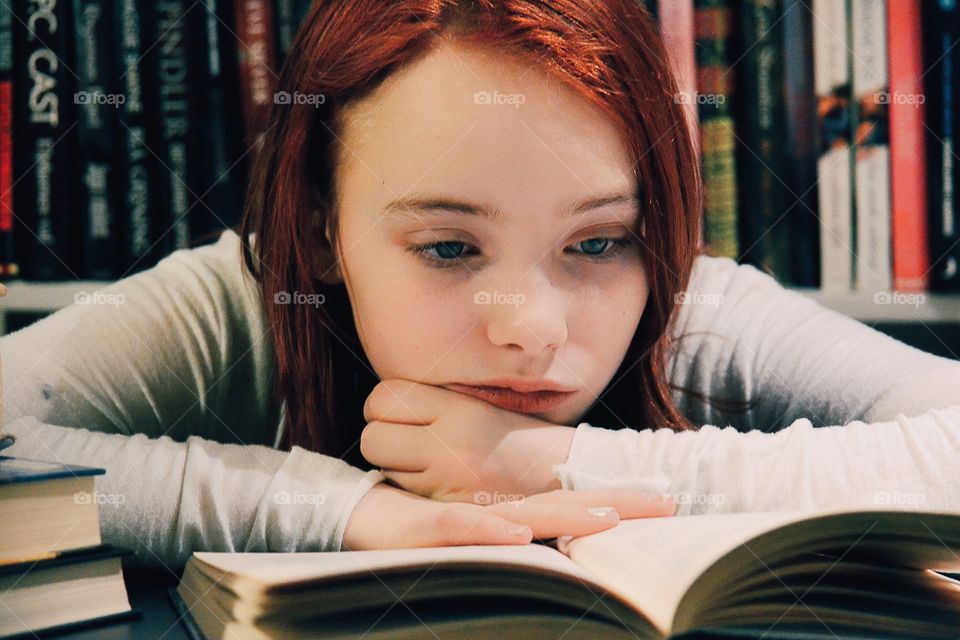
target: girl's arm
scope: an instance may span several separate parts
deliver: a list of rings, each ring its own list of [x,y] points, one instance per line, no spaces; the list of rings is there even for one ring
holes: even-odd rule
[[[956,471],[960,448],[960,363],[919,351],[784,288],[766,274],[724,258],[698,258],[686,303],[682,307],[677,334],[686,333],[671,364],[672,381],[700,393],[735,400],[757,400],[756,406],[745,413],[723,412],[680,392],[674,396],[687,415],[703,426],[699,432],[675,433],[667,429],[610,431],[583,424],[576,428],[567,462],[556,467],[562,487],[578,489],[625,486],[676,493],[681,501],[679,513],[841,506],[857,501],[878,505],[904,503],[960,511],[960,475]],[[923,303],[902,295],[889,304]]]
[[[18,440],[3,453],[19,457],[103,467],[108,472],[95,478],[103,540],[133,550],[145,564],[166,566],[177,573],[194,550],[225,551],[339,551],[346,523],[357,501],[380,479],[379,471],[365,473],[339,460],[295,447],[288,453],[260,445],[221,444],[192,435],[183,443],[164,436],[154,440],[140,433],[131,436],[93,432],[83,429],[45,424],[30,416],[4,426]]]
[[[674,398],[695,424],[731,425],[740,430],[775,431],[805,417],[815,426],[842,425],[854,420],[873,422],[892,420],[899,412],[909,416],[960,404],[960,362],[935,356],[909,346],[848,317],[821,306],[805,296],[785,288],[755,268],[731,260],[703,256],[696,261],[686,305],[682,303],[676,334],[689,334],[676,342],[677,352],[668,369],[674,383],[717,398],[756,401],[756,406],[745,413],[723,411],[697,400],[694,396],[676,392]],[[920,299],[900,293],[892,304],[921,304]]]
[[[336,459],[295,449],[290,454],[272,449],[281,413],[269,390],[275,365],[270,338],[255,289],[241,280],[238,236],[227,231],[218,243],[193,250],[176,252],[151,269],[125,279],[0,341],[6,429],[19,437],[10,455],[102,467],[108,472],[97,480],[98,490],[117,504],[103,503],[101,510],[105,540],[136,549],[146,562],[182,563],[193,550],[339,550],[346,521],[355,503],[380,476],[378,472],[365,473]]]
[[[842,507],[860,505],[882,508],[897,506],[960,512],[960,406],[934,410],[909,418],[902,414],[890,421],[871,423],[855,421],[843,426],[814,428],[808,419],[800,419],[776,433],[740,432],[732,427],[703,426],[698,432],[677,432],[667,429],[645,431],[600,429],[582,422],[575,431],[568,460],[556,468],[564,489],[585,490],[630,488],[674,494],[679,506],[677,515],[746,511]]]

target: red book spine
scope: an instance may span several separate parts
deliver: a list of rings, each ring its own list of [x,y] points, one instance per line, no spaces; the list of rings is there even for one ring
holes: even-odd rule
[[[686,108],[692,131],[697,132],[696,126],[698,122],[696,93],[697,89],[696,80],[694,5],[693,0],[668,0],[658,3],[658,18],[660,30],[676,76],[681,94],[677,99],[683,102]]]
[[[253,144],[265,127],[262,120],[273,100],[276,77],[276,53],[274,44],[273,7],[271,0],[234,0],[237,37],[237,57],[243,106],[243,117],[247,132],[248,143]]]
[[[13,185],[12,122],[12,98],[11,83],[8,78],[0,83],[0,278],[5,278],[17,276],[19,271],[12,253],[13,215]]]
[[[893,287],[897,290],[918,291],[927,289],[930,260],[928,251],[926,154],[924,148],[925,137],[923,133],[924,97],[921,77],[925,74],[921,64],[921,0],[899,0],[888,4],[889,90],[889,114],[891,162]]]

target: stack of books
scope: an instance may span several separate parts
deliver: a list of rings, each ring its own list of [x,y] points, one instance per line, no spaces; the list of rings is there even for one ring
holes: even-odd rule
[[[122,573],[121,558],[131,552],[102,542],[98,509],[100,496],[95,489],[94,476],[105,473],[103,469],[0,456],[0,613],[0,637],[33,636],[38,632],[90,626],[140,616],[141,612],[131,608]]]

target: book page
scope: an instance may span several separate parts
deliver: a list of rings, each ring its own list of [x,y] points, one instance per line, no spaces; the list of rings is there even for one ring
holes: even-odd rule
[[[598,584],[596,578],[561,553],[544,545],[533,544],[529,545],[476,545],[449,547],[337,552],[241,553],[195,552],[194,557],[202,563],[198,567],[210,577],[243,597],[255,599],[272,587],[314,581],[348,575],[374,575],[379,571],[395,570],[401,567],[430,569],[437,566],[460,565],[488,565],[511,566],[565,575],[592,585]]]
[[[677,606],[685,592],[705,569],[728,552],[759,534],[789,523],[810,517],[814,512],[786,511],[698,515],[694,516],[634,519],[623,521],[614,529],[574,539],[566,546],[566,553],[576,562],[600,578],[606,588],[626,599],[648,615],[664,636],[669,634]]]

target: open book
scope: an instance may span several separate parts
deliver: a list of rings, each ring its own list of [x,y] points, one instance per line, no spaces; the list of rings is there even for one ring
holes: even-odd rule
[[[195,553],[188,563],[176,593],[204,638],[439,638],[541,638],[784,637],[956,638],[960,627],[960,581],[937,572],[960,573],[960,514],[897,510],[846,510],[819,512],[757,512],[627,520],[608,531],[573,539],[562,552],[545,545],[456,547],[324,553]]]

